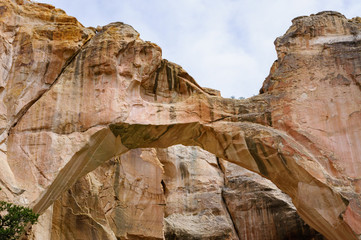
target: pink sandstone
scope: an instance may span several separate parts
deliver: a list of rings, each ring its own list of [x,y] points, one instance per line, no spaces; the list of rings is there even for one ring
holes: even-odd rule
[[[258,96],[243,100],[223,99],[213,91],[203,88],[181,67],[162,58],[160,48],[155,44],[141,40],[138,33],[131,26],[121,23],[112,23],[98,30],[85,28],[73,18],[52,6],[25,1],[3,0],[0,5],[1,76],[0,87],[2,102],[0,109],[1,138],[0,143],[1,187],[0,198],[31,207],[43,216],[39,229],[44,228],[56,207],[50,208],[56,200],[67,204],[68,198],[59,198],[81,178],[109,160],[120,157],[130,149],[145,148],[163,148],[178,144],[200,147],[221,158],[260,174],[270,180],[289,196],[301,217],[310,225],[329,239],[360,239],[361,227],[361,144],[361,93],[361,62],[360,53],[361,23],[359,18],[349,20],[339,13],[329,12],[294,19],[289,31],[275,42],[278,56]],[[153,166],[157,166],[155,155],[151,159]]]

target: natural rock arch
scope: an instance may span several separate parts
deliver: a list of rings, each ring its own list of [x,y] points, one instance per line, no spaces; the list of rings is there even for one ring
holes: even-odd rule
[[[326,237],[338,239],[346,236],[348,240],[353,238],[353,234],[350,228],[337,217],[347,208],[343,198],[323,182],[318,180],[321,167],[303,147],[292,139],[280,132],[270,128],[250,123],[231,124],[223,123],[217,123],[210,126],[193,123],[186,124],[164,125],[153,126],[147,125],[114,124],[108,128],[104,128],[93,135],[88,143],[78,152],[74,156],[60,172],[49,188],[33,208],[38,212],[43,212],[68,188],[78,179],[94,169],[104,162],[131,149],[144,147],[163,148],[176,144],[197,145],[219,157],[223,158],[262,175],[274,182],[279,188],[291,197],[300,215],[311,225],[323,233]],[[314,162],[312,169],[305,168],[310,162]],[[309,192],[316,193],[311,196],[304,195]],[[326,232],[322,231],[327,228]]]
[[[154,44],[139,39],[139,34],[129,26],[121,23],[111,23],[95,33],[87,29],[88,35],[80,35],[77,39],[84,44],[63,65],[56,78],[40,91],[17,112],[6,130],[7,160],[17,179],[7,184],[11,186],[17,184],[27,191],[13,191],[14,195],[27,204],[33,202],[35,211],[41,213],[64,191],[81,176],[96,168],[103,162],[132,148],[147,147],[166,147],[174,144],[197,145],[214,154],[265,176],[290,195],[301,216],[313,227],[330,239],[358,239],[361,233],[360,180],[361,171],[360,122],[360,54],[359,38],[361,26],[359,20],[348,20],[339,13],[325,12],[310,17],[296,18],[285,36],[276,40],[278,57],[258,96],[243,100],[223,99],[214,91],[200,87],[180,66],[161,59],[161,49]],[[31,66],[32,54],[29,50],[28,59],[20,58],[19,67]],[[52,21],[48,15],[41,15],[44,21]],[[324,107],[319,103],[332,102],[331,106]],[[36,177],[29,173],[29,168],[37,172]],[[77,22],[73,19],[65,18],[65,22]]]

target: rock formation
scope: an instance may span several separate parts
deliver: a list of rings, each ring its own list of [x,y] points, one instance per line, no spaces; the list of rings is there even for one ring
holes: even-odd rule
[[[151,184],[145,180],[157,176],[162,169],[156,150],[128,153],[143,156],[149,163],[137,165],[136,160],[127,166],[121,186],[116,178],[113,183],[100,183],[97,174],[120,174],[119,165],[124,167],[123,158],[128,150],[142,148],[165,148],[173,145],[198,146],[222,159],[246,168],[270,180],[289,196],[301,217],[310,225],[329,239],[360,239],[361,231],[361,107],[361,22],[359,18],[350,20],[335,12],[326,12],[294,19],[288,31],[275,42],[278,57],[258,96],[243,100],[223,99],[215,91],[203,88],[179,66],[162,58],[160,48],[155,44],[141,40],[138,33],[131,26],[121,23],[112,23],[99,29],[85,28],[72,17],[49,5],[35,3],[25,0],[2,0],[0,4],[0,39],[1,43],[0,92],[1,101],[0,114],[1,134],[0,143],[1,187],[0,198],[32,207],[34,211],[42,214],[42,219],[33,232],[53,228],[51,237],[62,235],[73,221],[81,226],[92,225],[93,229],[85,228],[83,232],[98,238],[132,235],[158,237],[163,216],[158,210],[168,201],[165,213],[166,235],[185,230],[188,219],[186,213],[194,213],[196,218],[200,213],[191,209],[178,210],[177,204],[172,199],[188,191],[186,187],[165,177],[163,183],[164,194],[156,179]],[[242,215],[238,212],[226,216],[225,205],[215,206],[219,198],[207,203],[206,195],[199,191],[200,204],[187,205],[218,212],[212,221],[225,223]],[[142,233],[133,226],[119,225],[118,219],[135,219],[141,214],[149,231]],[[114,191],[114,199],[104,206],[100,200],[102,195],[109,197],[106,192],[99,192],[100,184],[108,185],[108,191]],[[236,230],[234,226],[217,224],[231,239]],[[153,194],[152,201],[143,204],[139,188]],[[73,194],[79,190],[89,191],[94,198],[83,198]],[[150,171],[140,179],[136,169],[146,167]],[[189,170],[185,161],[180,167],[184,178]],[[103,168],[91,172],[104,163],[119,167]],[[216,187],[219,178],[214,177],[214,182],[208,186],[219,192]],[[71,215],[77,216],[64,224],[61,219]],[[185,225],[178,228],[177,221],[183,217]],[[50,219],[54,213],[57,217],[52,228]],[[232,199],[225,190],[226,203]],[[135,191],[130,195],[124,194],[125,189]],[[108,223],[104,222],[105,216],[114,220]],[[137,204],[126,200],[138,198]],[[165,176],[173,172],[164,168]],[[179,213],[178,220],[172,217]],[[154,221],[148,221],[149,217],[154,217]]]
[[[295,239],[324,239],[323,236],[311,229],[300,219],[293,204],[292,205],[291,199],[268,180],[256,174],[229,162],[221,161],[221,165],[225,173],[225,185],[223,189],[223,197],[230,213],[238,233],[239,239]]]
[[[110,160],[92,172],[78,180],[70,190],[63,193],[60,199],[55,202],[53,209],[52,220],[51,239],[164,239],[199,239],[324,239],[306,225],[297,214],[288,196],[283,193],[267,180],[231,163],[224,162],[220,164],[215,156],[196,147],[186,147],[178,145],[165,149],[137,149],[124,154],[120,158]],[[38,233],[35,225],[35,233],[38,237],[45,232]]]

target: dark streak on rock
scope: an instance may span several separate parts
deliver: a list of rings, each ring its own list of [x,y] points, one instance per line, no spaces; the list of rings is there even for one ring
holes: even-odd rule
[[[283,154],[281,153],[279,153],[277,154],[279,158],[282,162],[285,167],[286,170],[291,174],[292,174],[290,169],[288,168],[287,161]]]
[[[166,72],[167,76],[168,86],[169,91],[173,90],[172,89],[172,69],[168,66],[170,65],[166,64]]]
[[[49,68],[50,63],[51,62],[47,61],[45,68],[44,77],[47,73]]]
[[[269,159],[269,155],[265,149],[263,144],[260,144],[258,145],[263,155],[270,166],[272,166],[272,164]]]
[[[167,195],[168,191],[168,190],[165,183],[163,179],[161,180],[161,184],[164,196],[165,195]]]
[[[179,81],[179,79],[175,68],[173,66],[173,89],[176,89],[174,90],[179,91],[180,86]]]
[[[180,162],[179,168],[181,173],[181,179],[187,179],[189,178],[189,174],[186,164],[184,162]]]
[[[172,106],[171,105],[169,113],[170,119],[171,120],[175,120],[177,115],[176,114],[175,108],[176,107]]]
[[[156,94],[158,86],[159,76],[160,73],[163,68],[164,64],[163,60],[162,62],[161,60],[161,64],[160,66],[156,71],[155,80],[153,88],[154,99],[157,100],[157,96]]]
[[[48,59],[46,65],[45,69],[44,76],[47,74],[49,68],[50,62]],[[50,56],[52,53],[52,46],[50,43],[47,47],[47,52]],[[46,79],[45,81],[47,82]]]
[[[159,67],[156,72],[154,85],[153,88],[153,94],[156,94],[157,89],[158,85],[158,81],[160,69]]]
[[[250,153],[254,159],[256,163],[261,174],[265,176],[268,176],[268,171],[263,161],[260,157],[259,151],[258,150],[257,145],[254,141],[252,137],[245,137],[246,142],[248,149]],[[262,153],[264,150],[265,149],[262,149]]]
[[[346,206],[348,206],[350,202],[349,201],[347,198],[345,198],[341,193],[340,197],[341,195],[341,200],[343,201]]]
[[[266,121],[268,124],[268,125],[272,127],[272,113],[269,111],[267,111],[266,113],[265,111]]]
[[[114,196],[117,201],[118,199],[120,187],[119,181],[120,175],[120,164],[119,162],[115,162],[116,165],[115,170],[115,175],[113,185],[114,195],[116,196]]]

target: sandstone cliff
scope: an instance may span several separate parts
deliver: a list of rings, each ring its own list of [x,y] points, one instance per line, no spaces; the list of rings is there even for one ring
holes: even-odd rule
[[[222,159],[251,170],[270,180],[289,196],[302,219],[329,239],[360,239],[361,229],[361,93],[361,36],[361,23],[359,17],[351,20],[336,12],[323,12],[312,16],[296,18],[288,31],[275,42],[278,57],[258,96],[243,100],[223,99],[214,91],[203,88],[180,66],[161,58],[161,49],[155,44],[141,40],[138,33],[131,26],[121,23],[112,23],[97,30],[85,28],[74,18],[49,5],[33,3],[26,0],[2,0],[0,4],[1,65],[0,70],[0,166],[1,199],[32,207],[37,212],[42,214],[40,223],[35,226],[29,238],[56,239],[90,237],[98,239],[137,238],[162,238],[163,230],[168,238],[183,237],[230,239],[245,236],[255,239],[262,239],[265,233],[247,216],[255,216],[246,195],[238,196],[249,185],[262,190],[257,195],[256,203],[263,216],[259,218],[274,239],[295,236],[320,237],[297,217],[289,199],[277,190],[271,194],[269,185],[253,175],[226,163]],[[159,150],[177,144],[200,147],[217,156],[210,155],[193,161],[185,157],[194,151],[203,154],[208,154],[194,148]],[[283,214],[277,217],[272,210],[272,201]],[[272,196],[273,201],[263,200]],[[251,177],[255,183],[248,184]]]

